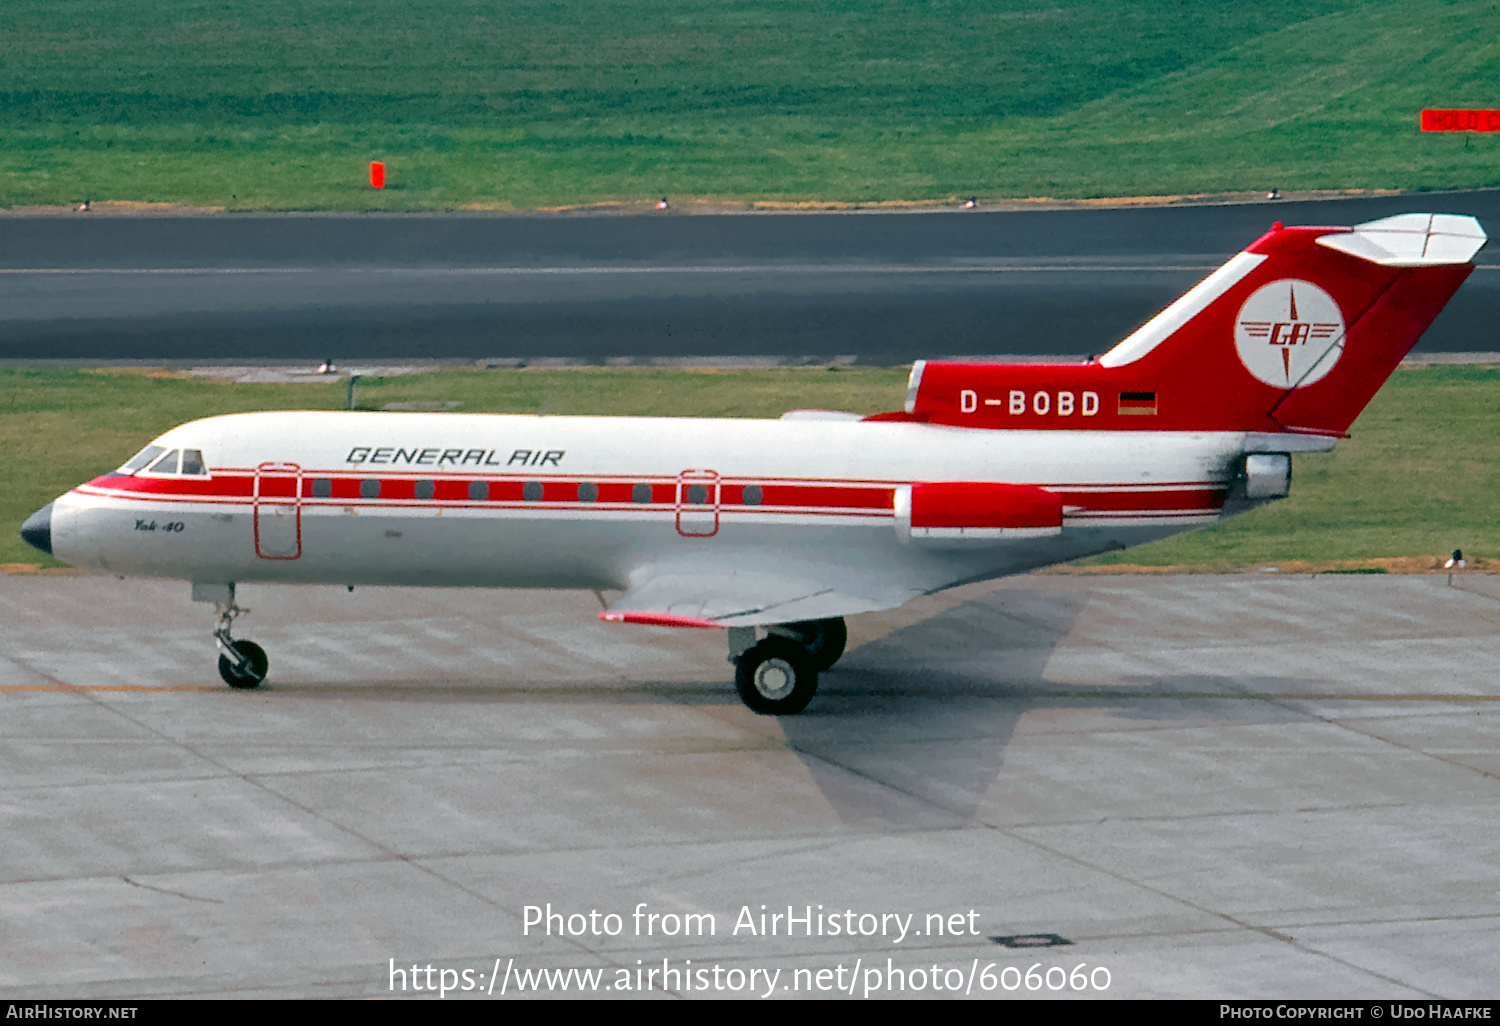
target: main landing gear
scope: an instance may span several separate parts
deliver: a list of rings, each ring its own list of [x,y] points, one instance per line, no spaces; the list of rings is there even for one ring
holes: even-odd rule
[[[847,640],[847,628],[841,618],[771,626],[764,640],[756,641],[754,628],[730,628],[731,661],[736,665],[736,687],[742,699],[751,710],[764,715],[791,715],[801,712],[811,700],[817,688],[819,673],[832,667],[842,654]]]
[[[237,605],[234,598],[233,584],[228,587],[228,601],[215,601],[215,611],[219,618],[218,625],[213,634],[220,652],[218,667],[221,678],[230,686],[237,689],[249,689],[257,687],[266,677],[268,669],[268,657],[260,646],[248,640],[233,640],[230,631],[235,618],[250,611]]]

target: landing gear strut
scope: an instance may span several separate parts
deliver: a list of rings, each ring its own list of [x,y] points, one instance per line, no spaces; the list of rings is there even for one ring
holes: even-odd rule
[[[774,634],[785,630],[796,633],[796,639],[806,651],[815,670],[821,672],[830,669],[843,654],[847,641],[847,627],[842,617],[821,620],[792,623],[782,628],[773,628]]]
[[[231,627],[235,618],[250,611],[237,605],[231,584],[227,602],[215,602],[215,611],[219,618],[218,625],[213,634],[220,653],[218,664],[220,676],[229,686],[239,689],[255,688],[265,679],[268,669],[268,657],[260,646],[248,640],[234,640],[231,636]]]
[[[842,654],[847,640],[846,626],[841,617],[773,626],[767,629],[769,635],[757,642],[754,628],[729,628],[730,659],[736,666],[736,687],[742,699],[751,710],[764,715],[795,715],[806,707],[816,692],[819,673],[831,667]]]

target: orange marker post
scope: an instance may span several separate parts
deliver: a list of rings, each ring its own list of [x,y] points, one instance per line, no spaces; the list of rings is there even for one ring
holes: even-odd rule
[[[376,161],[372,161],[370,165],[370,183],[372,188],[379,189],[383,188],[385,183],[385,166],[383,162]]]

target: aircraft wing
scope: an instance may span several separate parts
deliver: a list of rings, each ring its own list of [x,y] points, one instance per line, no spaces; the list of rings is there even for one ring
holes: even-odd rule
[[[740,627],[816,620],[896,607],[924,593],[922,589],[874,579],[851,578],[813,580],[785,573],[725,568],[714,571],[684,569],[680,571],[665,570],[641,577],[599,618],[610,621],[685,627]]]

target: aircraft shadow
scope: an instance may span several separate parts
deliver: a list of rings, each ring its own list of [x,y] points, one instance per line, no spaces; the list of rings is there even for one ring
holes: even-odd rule
[[[1032,714],[1108,729],[1103,720],[1183,724],[1266,723],[1297,719],[1297,714],[1273,702],[1243,700],[1249,694],[1316,691],[1317,681],[1204,675],[1114,677],[1097,685],[1064,684],[1045,679],[1047,665],[1061,643],[1067,639],[1089,598],[1085,591],[1007,589],[967,603],[851,651],[844,661],[825,675],[817,698],[805,713],[781,720],[786,739],[838,815],[850,825],[901,830],[966,827],[975,817],[1002,771],[1006,750],[1023,715]]]
[[[823,677],[818,694],[803,714],[771,721],[841,820],[866,830],[958,829],[974,821],[999,781],[1010,787],[1017,770],[1002,781],[1008,747],[1023,716],[1031,715],[1027,731],[1077,736],[1163,724],[1268,723],[1300,716],[1275,701],[1245,701],[1250,694],[1304,694],[1326,690],[1326,681],[1227,675],[1131,675],[1135,653],[1113,651],[1107,643],[1078,630],[1091,596],[1088,588],[1005,587],[857,647]],[[405,702],[539,702],[588,706],[606,700],[613,704],[651,706],[664,701],[692,706],[740,708],[730,683],[709,679],[654,682],[631,667],[625,680],[586,681],[564,673],[555,676],[516,669],[478,676],[466,668],[414,681],[404,663],[380,674],[367,667],[355,680],[327,678],[320,668],[265,689],[344,702],[362,696]],[[1061,683],[1048,677],[1048,666],[1064,646],[1101,664],[1099,683]],[[300,643],[314,655],[327,640],[305,635]],[[296,648],[289,635],[277,647]]]

